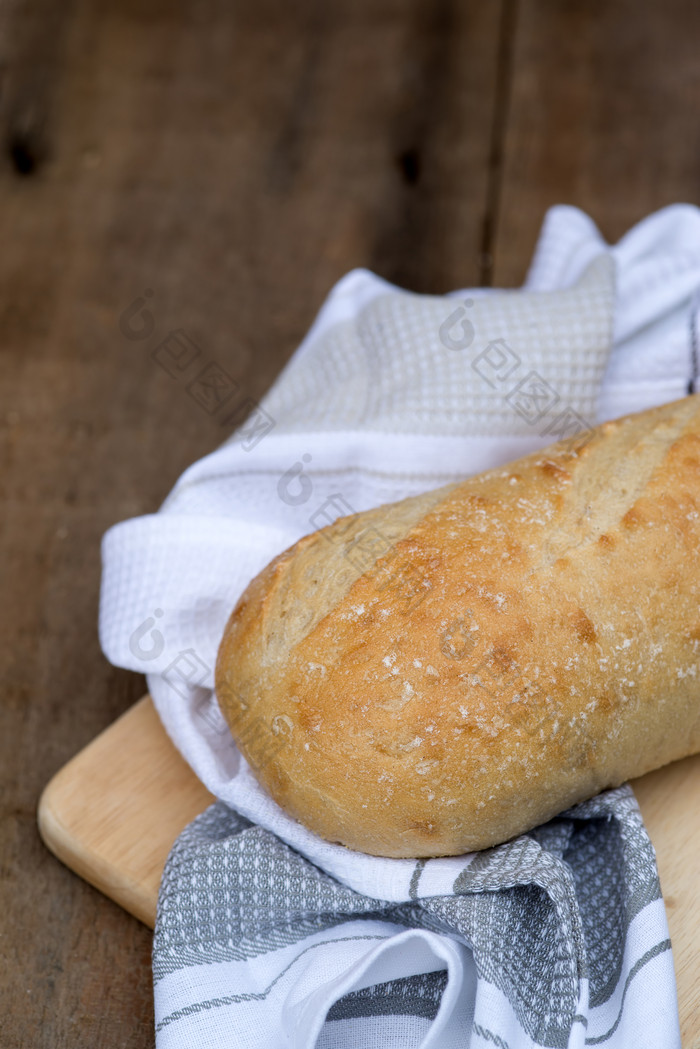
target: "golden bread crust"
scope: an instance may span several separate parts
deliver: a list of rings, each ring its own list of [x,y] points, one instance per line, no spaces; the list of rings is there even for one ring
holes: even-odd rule
[[[299,821],[326,839],[378,856],[414,857],[456,854],[497,844],[550,818],[577,801],[700,749],[700,395],[602,425],[574,442],[565,442],[446,488],[337,521],[279,556],[251,583],[230,618],[219,651],[215,680],[218,700],[241,750],[272,797]]]

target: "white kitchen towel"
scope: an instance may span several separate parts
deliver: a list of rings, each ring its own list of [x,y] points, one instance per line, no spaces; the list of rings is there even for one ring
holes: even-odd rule
[[[104,536],[100,631],[104,651],[113,663],[148,673],[149,687],[170,736],[211,791],[239,815],[214,813],[192,826],[176,846],[164,878],[154,952],[159,1045],[447,1045],[450,1024],[459,1030],[457,1044],[578,1045],[588,1038],[611,1045],[678,1044],[672,964],[653,856],[629,792],[612,792],[570,821],[485,854],[420,862],[372,858],[323,842],[285,815],[257,784],[229,736],[211,692],[213,662],[226,619],[246,583],[277,552],[334,517],[435,487],[577,433],[595,421],[683,396],[696,380],[695,293],[700,284],[700,213],[679,205],[649,217],[611,249],[584,214],[566,206],[549,211],[524,290],[458,292],[446,297],[418,296],[395,288],[366,271],[353,271],[334,288],[301,347],[260,406],[243,400],[232,415],[249,418],[221,448],[186,471],[158,514],[119,524]],[[463,903],[467,896],[528,910],[528,921],[497,920],[503,935],[483,943],[496,911],[472,919],[442,917],[432,926],[414,901],[435,898]],[[596,926],[596,892],[584,908],[574,870],[583,820],[586,855],[605,855],[610,881],[599,874],[600,927]],[[174,376],[186,373],[187,343],[173,333],[154,349],[154,358]],[[206,411],[217,410],[226,386],[208,369],[189,384]],[[593,962],[611,898],[624,914],[615,943],[605,942],[610,965]],[[237,903],[215,885],[228,884],[222,866],[240,870]],[[537,947],[548,906],[561,933]],[[615,862],[602,843],[600,827],[616,826]],[[426,1011],[425,995],[440,1004],[420,1018],[400,1004],[409,998]],[[542,856],[556,870],[543,893],[537,870]],[[289,924],[268,922],[277,892]],[[469,876],[494,856],[496,865],[484,883]],[[523,993],[514,974],[520,970],[541,975]],[[559,971],[568,990],[552,997],[551,979]],[[544,958],[550,942],[559,944],[553,970]],[[301,911],[293,891],[298,874],[304,884]],[[314,878],[341,895],[325,898]],[[346,1004],[363,997],[363,1015]],[[274,880],[291,862],[297,873]],[[522,967],[521,951],[530,952],[531,966]],[[638,893],[629,870],[646,886]],[[407,940],[399,927],[414,924]]]

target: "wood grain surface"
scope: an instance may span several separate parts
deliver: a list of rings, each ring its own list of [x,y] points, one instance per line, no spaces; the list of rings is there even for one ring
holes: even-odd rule
[[[615,238],[648,211],[674,200],[696,201],[700,184],[697,47],[700,7],[691,1],[477,0],[239,0],[67,0],[0,1],[0,550],[2,657],[0,672],[0,1007],[3,1046],[60,1049],[153,1045],[149,930],[62,867],[41,844],[36,825],[36,800],[52,775],[145,691],[142,678],[110,667],[100,653],[96,630],[102,533],[119,519],[155,511],[183,468],[222,441],[226,431],[150,356],[160,340],[178,328],[255,399],[265,390],[295,348],[333,282],[356,265],[423,293],[480,283],[514,285],[523,279],[544,210],[558,201],[580,204]],[[141,331],[124,314],[142,296],[152,318]]]
[[[169,740],[149,695],[144,697],[70,760],[47,784],[38,803],[38,822],[42,839],[61,861],[148,926],[155,927],[158,889],[167,856],[179,833],[214,800]]]

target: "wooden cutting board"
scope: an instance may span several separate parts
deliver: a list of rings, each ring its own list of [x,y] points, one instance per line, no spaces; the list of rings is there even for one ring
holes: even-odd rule
[[[172,745],[164,730],[149,696],[144,697],[59,771],[43,791],[38,810],[39,829],[46,845],[60,860],[147,925],[154,927],[159,880],[169,851],[180,831],[213,800]],[[700,902],[696,896],[700,864],[700,755],[679,762],[634,781],[633,785],[656,853],[672,939],[678,989],[684,1049],[700,1049],[700,980],[696,974],[700,957]]]

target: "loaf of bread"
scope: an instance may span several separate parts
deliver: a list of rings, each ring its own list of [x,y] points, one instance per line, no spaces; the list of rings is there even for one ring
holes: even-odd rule
[[[700,396],[603,424],[581,436],[439,490],[336,521],[280,555],[249,585],[230,618],[219,651],[215,677],[218,700],[236,741],[263,786],[288,813],[325,839],[368,853],[391,857],[429,857],[462,853],[504,842],[602,790],[700,750]]]

